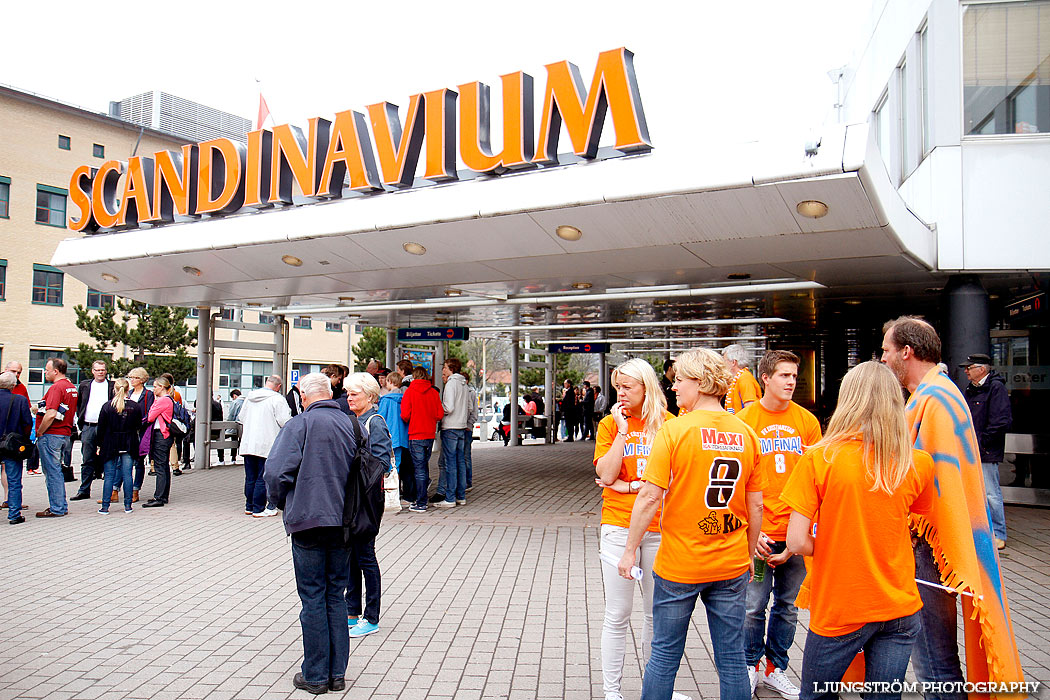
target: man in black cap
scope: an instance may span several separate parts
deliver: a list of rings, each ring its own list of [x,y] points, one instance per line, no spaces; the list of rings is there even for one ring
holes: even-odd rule
[[[1003,377],[992,370],[990,356],[979,353],[969,355],[962,365],[970,382],[963,391],[971,413],[979,444],[986,498],[991,516],[993,534],[997,548],[1001,550],[1005,547],[1006,531],[1003,501],[999,479],[999,463],[1004,459],[1005,435],[1012,422],[1011,405]]]

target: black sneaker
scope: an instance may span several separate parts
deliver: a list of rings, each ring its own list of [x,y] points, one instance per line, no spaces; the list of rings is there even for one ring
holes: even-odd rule
[[[297,689],[301,689],[315,695],[327,693],[329,689],[328,683],[312,684],[307,683],[303,677],[302,673],[296,673],[293,678],[293,686]]]
[[[25,517],[20,515],[15,518],[9,520],[9,524],[12,525],[24,523],[26,521]]]
[[[428,500],[429,503],[437,503],[445,500],[444,495],[439,493],[434,493]]]
[[[76,501],[81,500],[90,499],[90,494],[88,493],[79,492],[73,496],[68,499],[71,501]]]
[[[328,680],[328,687],[329,691],[336,692],[340,692],[345,690],[346,686],[345,678],[333,678]]]

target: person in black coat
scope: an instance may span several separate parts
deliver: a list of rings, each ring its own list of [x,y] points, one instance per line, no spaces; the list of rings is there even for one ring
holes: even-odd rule
[[[571,380],[566,379],[564,383],[564,392],[561,404],[561,409],[566,425],[566,442],[573,442],[577,419],[577,406],[575,389]]]
[[[1012,423],[1012,413],[1010,401],[1003,377],[992,370],[991,359],[987,354],[971,354],[962,365],[970,382],[963,391],[969,407],[978,441],[983,472],[986,497],[991,517],[991,524],[997,548],[1004,549],[1007,536],[1003,500],[999,478],[999,464],[1004,458],[1006,432]]]
[[[3,372],[0,376],[0,437],[12,433],[18,433],[28,438],[31,432],[32,420],[28,402],[21,396],[11,393],[19,381],[13,372]],[[17,524],[25,522],[25,518],[21,515],[22,505],[22,457],[14,455],[0,455],[7,479],[8,489],[8,497],[5,505],[8,509],[9,524]]]
[[[108,514],[112,493],[123,483],[125,513],[132,512],[133,490],[126,485],[133,483],[133,471],[140,444],[140,432],[143,421],[143,413],[139,403],[128,398],[130,385],[127,379],[122,378],[115,381],[114,398],[103,406],[99,414],[97,448],[98,457],[103,464],[105,479],[100,514]]]

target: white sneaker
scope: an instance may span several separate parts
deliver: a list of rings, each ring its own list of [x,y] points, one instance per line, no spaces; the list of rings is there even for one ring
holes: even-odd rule
[[[750,686],[750,695],[754,696],[758,681],[758,676],[759,672],[758,669],[760,662],[754,666],[749,664],[747,668]]]
[[[605,700],[623,700],[623,696],[618,692],[613,691],[605,692]]]
[[[800,689],[791,682],[783,669],[775,668],[772,672],[764,675],[762,680],[765,686],[777,692],[786,700],[798,700],[800,693]]]
[[[459,506],[465,506],[467,502],[466,503],[466,499],[457,499],[456,501],[456,505]]]
[[[278,515],[280,511],[276,508],[266,507],[263,512],[264,517],[273,517]]]
[[[686,695],[678,692],[677,691],[673,691],[671,696],[672,700],[692,700],[691,696]]]

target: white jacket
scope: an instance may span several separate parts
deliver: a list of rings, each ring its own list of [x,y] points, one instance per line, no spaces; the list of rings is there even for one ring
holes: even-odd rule
[[[259,388],[249,393],[245,400],[238,417],[238,421],[243,427],[240,445],[240,454],[267,458],[271,448],[280,430],[291,417],[290,409],[284,396],[268,388]]]
[[[442,395],[442,403],[445,415],[441,422],[442,430],[453,429],[463,429],[468,427],[468,392],[465,378],[461,374],[453,373],[445,384]]]

